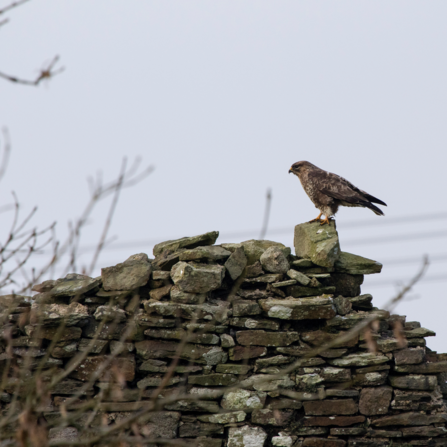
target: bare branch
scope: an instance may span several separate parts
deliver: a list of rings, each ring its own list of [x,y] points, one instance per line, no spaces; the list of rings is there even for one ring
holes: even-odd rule
[[[29,1],[30,0],[18,0],[5,7],[1,9],[0,10],[0,15],[1,15],[12,9],[22,5],[23,4]]]
[[[59,56],[56,55],[53,59],[47,66],[46,68],[41,69],[39,74],[35,80],[29,80],[23,79],[0,72],[0,77],[9,81],[12,82],[24,85],[38,86],[44,79],[49,79],[64,71],[64,67],[59,68],[56,70],[52,70],[59,59]]]
[[[263,224],[260,234],[259,239],[263,240],[267,232],[270,213],[272,197],[272,193],[271,188],[268,188],[266,194],[266,200],[264,217]]]

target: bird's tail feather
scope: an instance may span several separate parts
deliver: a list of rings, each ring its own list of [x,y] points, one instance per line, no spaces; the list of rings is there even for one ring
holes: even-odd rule
[[[384,214],[382,210],[376,206],[369,202],[365,204],[366,207],[370,209],[377,215],[384,216]]]

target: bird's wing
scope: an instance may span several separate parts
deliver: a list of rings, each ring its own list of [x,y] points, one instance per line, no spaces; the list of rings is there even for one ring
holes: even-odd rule
[[[386,203],[380,200],[355,186],[347,180],[340,176],[329,172],[316,172],[315,175],[319,187],[319,191],[335,199],[341,200],[348,203],[362,205],[369,202],[376,203],[386,206]]]
[[[308,174],[314,185],[320,192],[330,197],[355,205],[364,205],[370,201],[361,194],[360,190],[356,188],[345,179],[335,174],[327,172],[317,172]]]

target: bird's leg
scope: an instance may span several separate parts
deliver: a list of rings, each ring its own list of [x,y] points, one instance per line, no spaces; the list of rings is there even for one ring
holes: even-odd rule
[[[323,213],[321,211],[318,217],[314,219],[309,221],[309,223],[317,221],[319,222],[321,221],[321,217]]]
[[[333,219],[331,219],[327,216],[326,215],[325,219],[322,220],[320,224],[321,225],[327,224],[330,225],[330,221]]]

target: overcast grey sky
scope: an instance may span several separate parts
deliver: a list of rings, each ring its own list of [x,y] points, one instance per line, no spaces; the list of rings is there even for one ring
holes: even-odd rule
[[[39,88],[14,85],[0,79],[0,125],[10,128],[13,150],[9,168],[0,190],[0,204],[10,202],[10,190],[15,190],[25,209],[40,206],[34,223],[43,226],[57,219],[62,238],[67,221],[79,215],[88,198],[87,177],[100,170],[108,180],[117,175],[123,156],[132,159],[139,155],[156,170],[144,183],[123,192],[111,230],[122,245],[106,249],[99,262],[102,267],[120,262],[135,252],[151,252],[154,242],[220,229],[220,242],[239,241],[258,237],[262,221],[266,188],[272,187],[273,199],[268,238],[293,245],[293,226],[319,214],[302,189],[297,178],[286,173],[292,163],[304,159],[345,178],[389,204],[382,218],[365,209],[341,209],[336,220],[343,249],[384,262],[383,274],[367,278],[362,293],[373,293],[375,305],[381,305],[396,292],[395,284],[412,276],[419,267],[418,261],[425,252],[434,258],[426,279],[416,287],[413,300],[401,304],[396,311],[439,333],[435,340],[428,340],[432,349],[447,351],[446,301],[447,297],[447,125],[447,51],[446,2],[392,1],[203,1],[33,0],[8,14],[12,22],[0,28],[0,71],[28,78],[35,77],[43,63],[59,53],[65,72]],[[83,242],[87,247],[97,240],[107,208],[104,203],[94,215]],[[440,218],[399,221],[404,216],[428,216],[440,213]],[[0,228],[4,235],[8,216],[1,215]]]

